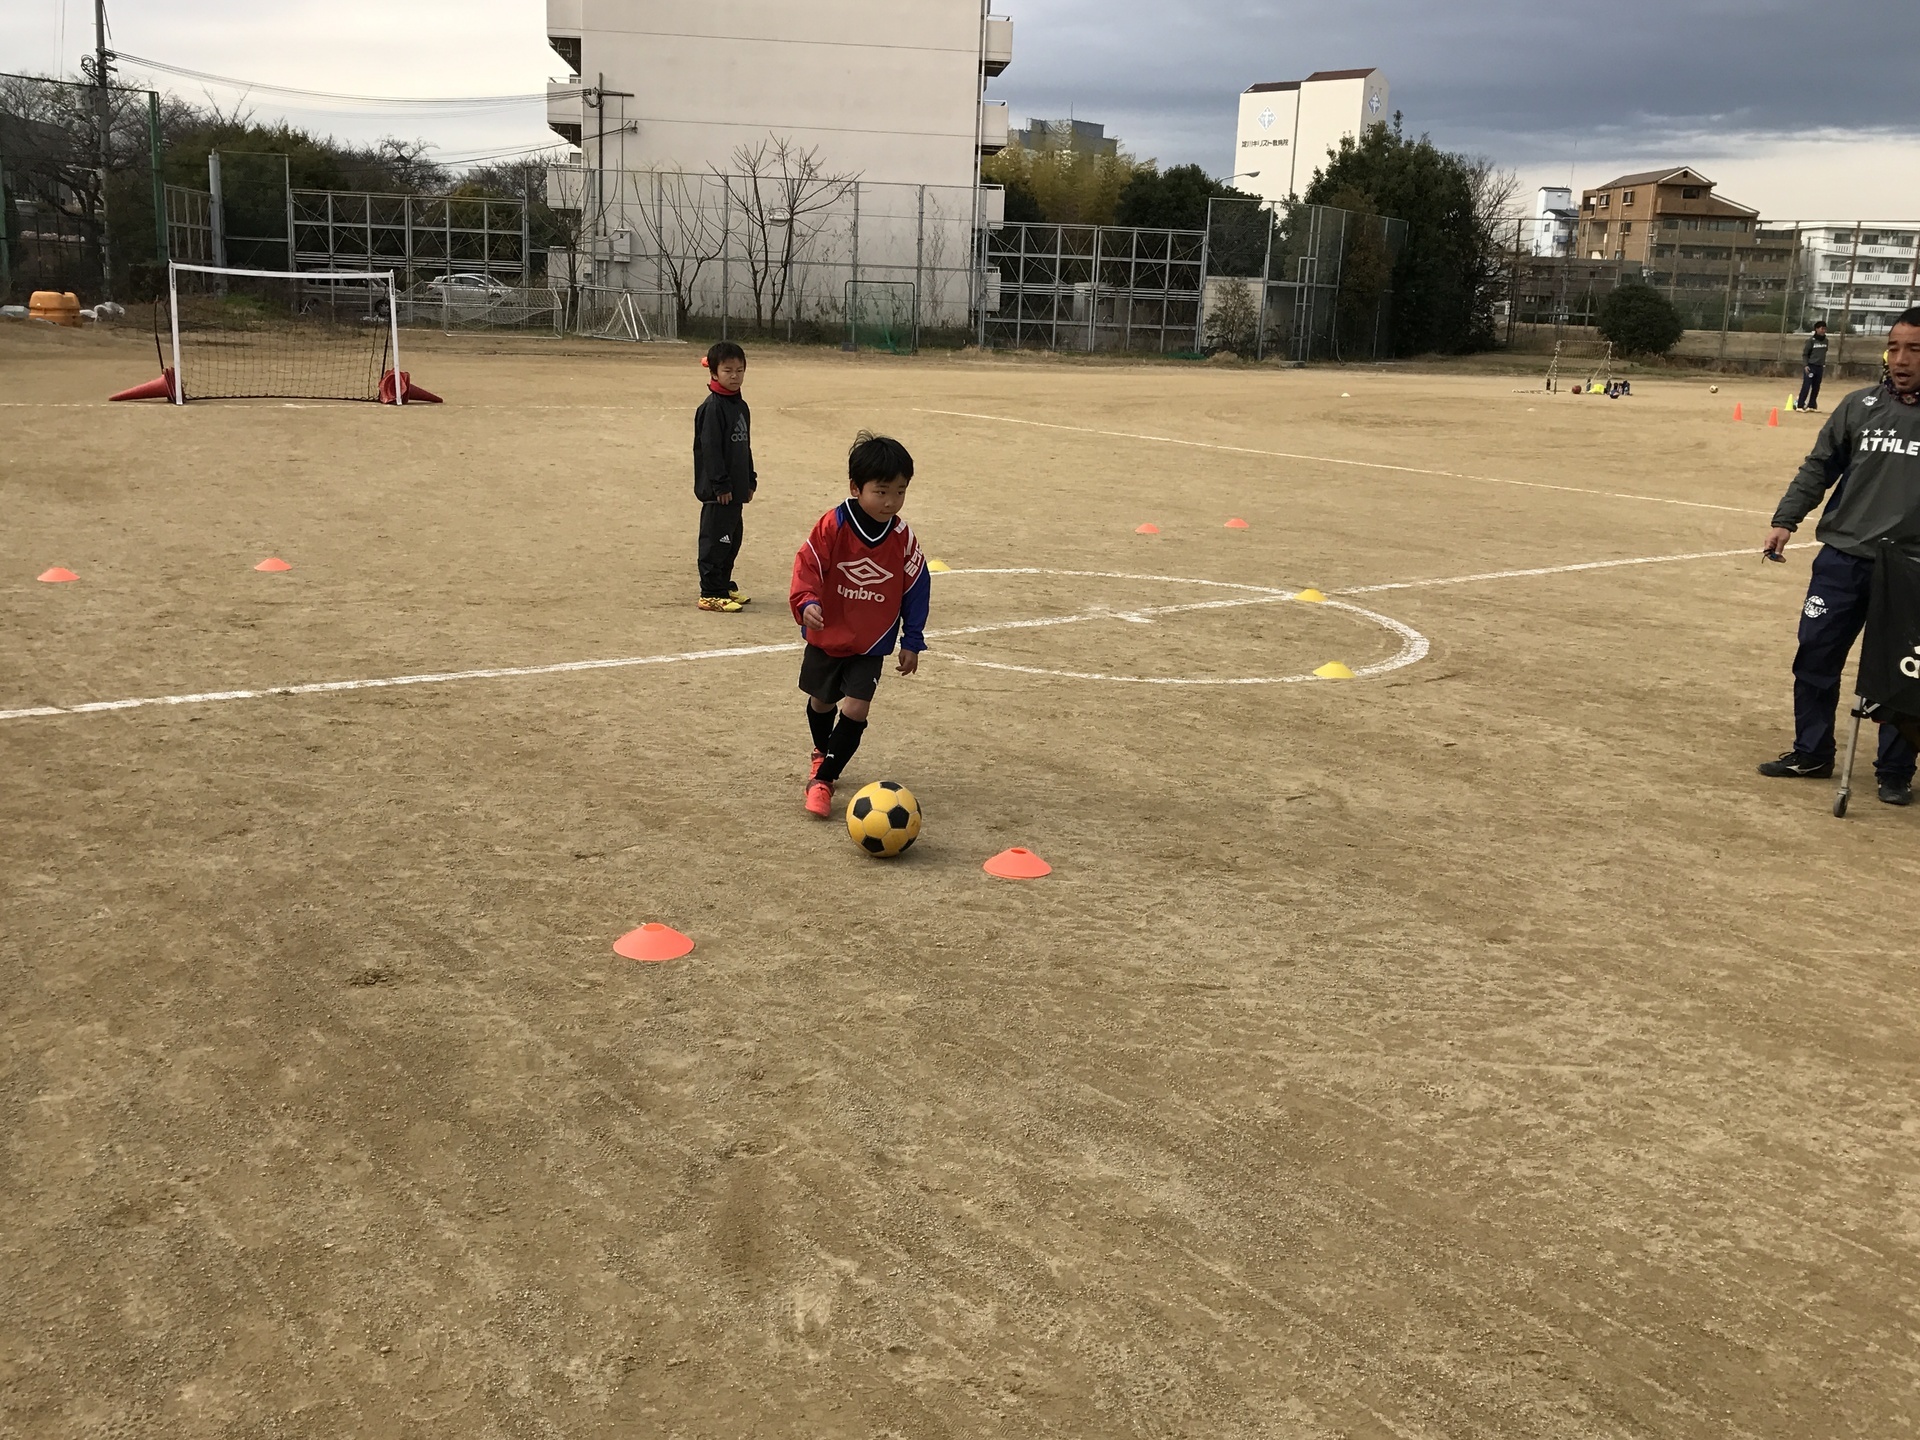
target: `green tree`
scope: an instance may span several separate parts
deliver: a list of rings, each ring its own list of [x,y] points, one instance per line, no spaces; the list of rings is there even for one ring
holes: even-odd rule
[[[1008,187],[1009,220],[1015,220],[1016,194],[1021,194],[1020,208],[1025,211],[1028,197],[1044,222],[1058,224],[1113,225],[1122,192],[1138,172],[1153,165],[1124,152],[1111,155],[1097,155],[1069,150],[1029,151],[1015,143],[982,163],[981,172],[983,180]]]
[[[1304,199],[1310,204],[1335,205],[1339,196],[1364,196],[1374,212],[1406,221],[1408,236],[1393,267],[1392,348],[1396,354],[1461,353],[1489,346],[1493,342],[1479,294],[1490,265],[1492,239],[1476,215],[1475,186],[1469,161],[1438,149],[1425,137],[1410,139],[1402,133],[1398,114],[1391,128],[1383,123],[1371,125],[1357,140],[1348,136],[1314,176]]]
[[[1120,193],[1114,222],[1127,227],[1202,230],[1207,226],[1209,200],[1216,197],[1251,201],[1257,198],[1214,180],[1199,164],[1176,166],[1162,173],[1148,164],[1137,170]]]
[[[1654,287],[1636,281],[1621,285],[1601,301],[1598,310],[1598,333],[1624,355],[1665,355],[1682,337],[1684,327],[1681,317],[1670,301]]]

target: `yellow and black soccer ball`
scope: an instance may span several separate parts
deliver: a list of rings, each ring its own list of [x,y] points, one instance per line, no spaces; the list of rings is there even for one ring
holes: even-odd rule
[[[846,810],[846,821],[850,835],[866,852],[878,858],[891,858],[901,854],[913,845],[920,832],[922,821],[920,807],[910,791],[893,781],[878,781],[865,786],[854,797]]]

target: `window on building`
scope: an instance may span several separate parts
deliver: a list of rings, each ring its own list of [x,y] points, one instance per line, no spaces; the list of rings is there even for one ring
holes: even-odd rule
[[[1666,218],[1662,223],[1663,228],[1667,230],[1675,230],[1679,228],[1679,221],[1674,218]]]
[[[1701,190],[1697,187],[1683,187],[1682,192],[1682,198],[1685,200],[1698,200],[1701,196]]]
[[[1623,237],[1632,233],[1633,227],[1633,222],[1622,222],[1620,226],[1620,233]]]
[[[1629,206],[1635,204],[1635,192],[1632,190],[1627,190],[1622,193],[1622,200],[1623,206]]]
[[[1700,221],[1695,218],[1686,218],[1681,223],[1683,229],[1690,230],[1698,230],[1700,227]]]

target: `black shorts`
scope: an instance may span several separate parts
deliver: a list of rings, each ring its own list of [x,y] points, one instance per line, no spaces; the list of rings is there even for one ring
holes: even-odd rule
[[[844,697],[869,702],[874,698],[884,666],[884,656],[835,656],[809,643],[804,653],[798,687],[815,699],[835,704]]]

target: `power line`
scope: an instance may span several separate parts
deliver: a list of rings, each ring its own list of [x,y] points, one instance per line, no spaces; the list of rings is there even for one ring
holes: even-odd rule
[[[120,59],[182,78],[281,95],[348,102],[375,107],[480,107],[526,105],[545,102],[549,97],[546,92],[508,95],[424,97],[381,97],[314,90],[229,77],[182,67],[122,51],[117,53]],[[584,87],[572,87],[566,90],[553,92],[557,97],[584,94]]]

